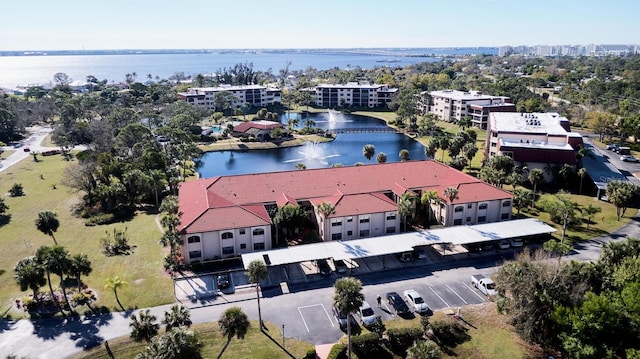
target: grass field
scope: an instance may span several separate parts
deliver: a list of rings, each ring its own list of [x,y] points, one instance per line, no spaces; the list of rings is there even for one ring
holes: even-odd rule
[[[223,358],[228,359],[263,358],[275,359],[284,358],[290,358],[287,354],[260,331],[257,321],[252,321],[250,329],[243,340],[234,337],[224,353]],[[217,322],[201,324],[194,324],[191,328],[203,344],[201,352],[203,358],[216,358],[226,341],[219,328]],[[146,342],[136,342],[128,337],[121,337],[109,342],[109,346],[115,358],[122,359],[135,358],[136,354],[145,350]],[[313,345],[296,339],[286,338],[284,347],[297,358],[302,358]],[[104,346],[101,346],[70,357],[68,359],[108,359],[109,357]],[[268,328],[268,333],[281,344],[282,335],[277,326],[271,323],[265,322]]]
[[[112,291],[104,291],[105,279],[118,274],[129,284],[118,292],[123,306],[132,308],[153,306],[173,301],[172,280],[162,270],[163,249],[158,243],[161,233],[153,214],[139,213],[132,221],[104,226],[86,227],[83,219],[73,215],[72,209],[79,201],[79,195],[60,184],[64,169],[69,163],[60,156],[40,156],[40,162],[35,162],[29,157],[0,174],[0,192],[9,208],[10,222],[0,227],[0,246],[2,250],[0,261],[0,301],[3,314],[15,301],[31,292],[20,292],[13,278],[13,268],[18,261],[34,254],[39,247],[45,245],[50,246],[54,244],[50,237],[37,230],[35,222],[39,212],[49,210],[56,212],[60,225],[55,235],[59,244],[66,247],[71,255],[79,253],[87,254],[92,263],[93,272],[83,280],[88,286],[96,291],[98,298],[93,307],[118,308]],[[114,228],[122,229],[126,228],[131,244],[136,246],[132,255],[119,257],[106,257],[101,251],[99,240],[104,237],[106,231],[112,232]],[[21,183],[26,196],[18,197],[11,197],[6,194],[14,183]],[[25,316],[23,312],[13,309],[8,312],[12,317]],[[57,278],[53,275],[54,285],[58,284]]]

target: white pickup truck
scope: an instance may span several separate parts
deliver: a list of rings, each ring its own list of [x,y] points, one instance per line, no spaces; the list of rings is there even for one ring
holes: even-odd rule
[[[471,276],[472,285],[482,292],[484,294],[489,297],[493,297],[493,296],[497,295],[496,287],[493,280],[480,274],[476,274]]]

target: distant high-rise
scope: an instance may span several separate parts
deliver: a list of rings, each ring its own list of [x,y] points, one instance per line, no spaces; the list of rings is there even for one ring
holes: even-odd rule
[[[628,45],[622,44],[590,44],[586,45],[560,45],[554,46],[544,45],[526,46],[522,45],[518,46],[503,46],[499,48],[498,55],[503,56],[516,55],[545,57],[550,56],[623,56],[640,53],[640,46],[633,44]]]

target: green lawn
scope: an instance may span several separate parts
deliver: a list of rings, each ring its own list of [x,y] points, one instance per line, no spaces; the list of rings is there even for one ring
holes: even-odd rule
[[[243,341],[234,337],[224,353],[223,358],[228,359],[261,358],[277,359],[282,358],[290,358],[287,354],[260,331],[257,321],[252,321],[250,328]],[[216,358],[226,341],[219,329],[217,322],[201,324],[196,324],[191,327],[203,344],[201,352],[203,358]],[[133,358],[146,347],[146,343],[134,341],[128,337],[122,337],[109,341],[109,346],[115,358],[122,359]],[[297,358],[302,358],[313,345],[296,339],[285,338],[285,348]],[[86,358],[97,359],[108,359],[109,357],[104,346],[100,346],[88,351],[69,357],[69,359],[82,359]],[[277,326],[271,323],[265,322],[268,328],[268,333],[281,345],[282,335]]]
[[[69,164],[59,156],[39,156],[40,161],[36,163],[30,157],[0,174],[0,192],[5,194],[14,183],[20,183],[24,188],[25,196],[14,198],[4,194],[5,201],[9,208],[10,222],[0,227],[0,246],[2,250],[0,261],[0,304],[3,312],[12,305],[15,299],[23,297],[31,292],[21,292],[13,278],[13,268],[19,260],[35,254],[38,247],[45,245],[50,246],[54,244],[51,238],[36,229],[35,222],[39,212],[49,210],[56,212],[61,226],[55,234],[58,243],[66,247],[71,255],[79,253],[87,254],[92,263],[93,271],[84,281],[90,287],[96,290],[98,299],[94,307],[118,308],[112,291],[104,291],[105,278],[119,274],[129,285],[119,291],[120,300],[125,307],[146,307],[173,302],[172,280],[162,269],[163,249],[158,243],[161,233],[155,221],[155,215],[140,213],[131,221],[104,226],[86,227],[83,219],[73,215],[72,209],[79,201],[79,194],[73,192],[61,184],[64,168]],[[107,257],[101,252],[99,241],[107,231],[111,232],[115,228],[127,228],[130,244],[136,246],[132,255],[119,257]],[[8,312],[13,317],[25,316],[24,312],[13,309]],[[54,286],[59,281],[54,280]]]

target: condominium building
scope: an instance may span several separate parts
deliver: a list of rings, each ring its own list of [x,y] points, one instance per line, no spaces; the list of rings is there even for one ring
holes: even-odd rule
[[[373,108],[385,106],[388,102],[392,101],[398,90],[397,88],[391,88],[387,85],[350,82],[346,84],[321,84],[306,90],[311,93],[312,101],[316,106],[327,108],[346,107]]]
[[[281,90],[277,88],[271,88],[259,85],[245,85],[237,86],[223,85],[218,87],[190,88],[185,92],[178,93],[178,98],[194,105],[204,106],[211,109],[215,109],[216,105],[215,98],[216,94],[223,92],[227,92],[232,94],[234,99],[231,104],[231,108],[236,108],[248,106],[257,107],[263,107],[281,102]]]
[[[183,239],[182,252],[187,264],[240,255],[246,253],[271,249],[275,238],[275,225],[269,214],[286,205],[297,205],[303,208],[313,223],[317,225],[322,241],[358,239],[400,233],[402,218],[398,211],[398,202],[405,193],[413,194],[416,202],[425,191],[434,191],[441,198],[429,204],[430,216],[443,226],[468,225],[511,220],[512,194],[434,160],[426,160],[344,167],[224,176],[186,182],[181,185],[179,193],[180,233]],[[335,209],[331,214],[319,213],[322,203],[328,203]],[[444,191],[450,187],[457,189],[457,198],[446,198]]]
[[[478,91],[441,90],[441,91],[422,92],[416,99],[416,103],[419,109],[423,113],[434,113],[440,120],[448,122],[454,122],[458,121],[464,117],[470,117],[474,127],[486,129],[489,113],[494,112],[515,112],[516,108],[514,104],[510,102],[510,97],[486,95]]]
[[[558,166],[563,164],[576,165],[576,150],[583,145],[582,135],[570,131],[569,120],[556,113],[490,113],[488,124],[485,155],[488,158],[498,155],[505,155],[513,158],[516,163],[525,163],[529,170],[536,168],[545,169],[549,166]],[[551,174],[545,171],[546,180],[551,180]]]

